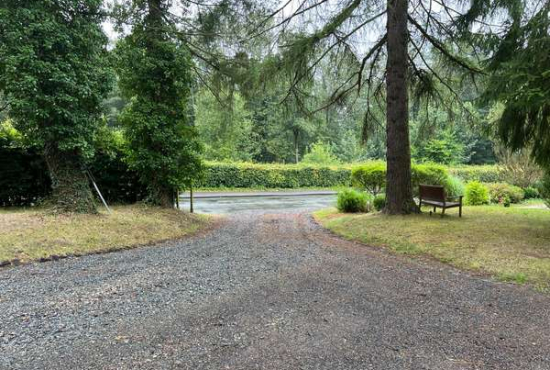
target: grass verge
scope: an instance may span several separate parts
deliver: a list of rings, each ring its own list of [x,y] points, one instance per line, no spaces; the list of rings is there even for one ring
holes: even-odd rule
[[[404,216],[388,216],[381,214],[342,214],[333,209],[319,211],[314,214],[315,219],[323,226],[347,239],[359,241],[369,245],[386,247],[398,253],[414,255],[426,255],[459,268],[489,274],[499,280],[532,284],[539,290],[550,292],[550,211],[546,209],[533,209],[517,207],[505,208],[501,206],[481,206],[479,207],[465,207],[464,216],[460,219],[451,212],[444,218],[427,214]]]
[[[40,210],[0,210],[0,263],[10,261],[14,264],[36,260],[54,259],[77,255],[105,252],[113,250],[130,248],[137,245],[150,244],[164,240],[180,238],[195,232],[208,224],[208,217],[200,215],[193,215],[175,210],[169,210],[141,205],[115,206],[111,215],[103,212],[97,215],[49,215]]]

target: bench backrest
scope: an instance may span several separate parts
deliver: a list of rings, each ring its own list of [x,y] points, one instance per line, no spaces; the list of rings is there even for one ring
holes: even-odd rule
[[[419,194],[421,199],[439,201],[445,201],[446,197],[445,196],[445,192],[444,187],[440,186],[432,185],[419,185]]]

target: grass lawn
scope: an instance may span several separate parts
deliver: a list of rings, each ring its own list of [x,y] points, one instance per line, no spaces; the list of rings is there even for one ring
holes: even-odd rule
[[[168,210],[140,205],[114,206],[111,216],[104,211],[97,215],[49,215],[40,210],[0,209],[0,262],[17,260],[24,262],[46,258],[86,254],[126,248],[138,245],[148,244],[168,239],[180,238],[196,231],[208,224],[207,216],[193,215],[175,210]]]
[[[426,212],[420,215],[402,216],[388,216],[381,214],[342,214],[333,209],[319,211],[314,214],[315,219],[323,226],[346,238],[359,241],[369,245],[386,247],[398,253],[417,255],[427,255],[459,268],[489,274],[502,281],[533,284],[539,290],[550,292],[550,210],[546,209],[527,208],[520,206],[507,208],[496,206],[465,207],[462,219],[457,217],[456,210],[449,210],[448,215],[442,218],[438,215],[431,216]]]

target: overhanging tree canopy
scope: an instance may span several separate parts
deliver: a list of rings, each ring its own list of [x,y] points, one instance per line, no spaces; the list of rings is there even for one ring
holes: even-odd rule
[[[275,69],[287,72],[289,82],[287,99],[304,100],[308,98],[307,90],[302,87],[316,78],[316,72],[323,59],[330,59],[335,64],[347,69],[348,76],[341,85],[335,87],[332,96],[318,109],[323,109],[358,94],[365,93],[368,99],[365,109],[365,127],[380,125],[379,120],[373,112],[375,106],[381,107],[386,113],[388,179],[386,212],[393,214],[408,213],[417,209],[413,202],[410,176],[410,148],[408,126],[408,102],[409,92],[414,92],[416,97],[423,96],[437,97],[436,82],[456,95],[442,72],[456,73],[456,68],[472,76],[481,70],[471,61],[458,55],[464,55],[464,44],[457,34],[459,16],[466,12],[454,9],[443,0],[346,0],[330,2],[326,0],[286,1],[256,26],[249,35],[251,39],[273,31],[278,39],[289,40],[281,48],[283,56]]]
[[[84,169],[85,160],[93,155],[92,141],[96,132],[100,111],[100,103],[109,89],[111,81],[109,70],[106,63],[106,49],[107,39],[102,30],[101,0],[3,0],[0,6],[0,89],[4,92],[10,116],[18,129],[43,151],[52,181],[54,203],[58,211],[95,212],[95,204]]]

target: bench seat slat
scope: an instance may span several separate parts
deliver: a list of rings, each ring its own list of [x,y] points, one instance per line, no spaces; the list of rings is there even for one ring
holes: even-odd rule
[[[429,200],[422,199],[422,204],[435,206],[439,207],[443,207],[448,208],[461,206],[459,202],[446,202],[444,203],[439,201]]]

